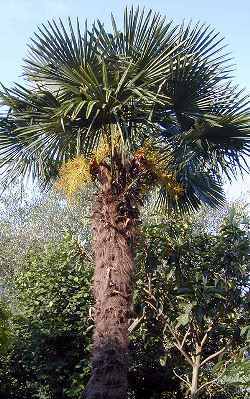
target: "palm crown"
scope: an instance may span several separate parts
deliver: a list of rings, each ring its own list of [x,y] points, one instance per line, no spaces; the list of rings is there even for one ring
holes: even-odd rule
[[[225,173],[230,179],[237,172],[247,170],[246,158],[249,152],[250,122],[247,96],[230,82],[231,68],[221,38],[207,26],[198,24],[194,26],[190,24],[174,27],[158,14],[141,12],[133,9],[125,10],[123,30],[119,30],[112,16],[112,33],[106,31],[99,20],[89,32],[87,25],[81,33],[78,21],[74,30],[69,19],[68,30],[62,23],[50,22],[40,28],[29,46],[29,53],[24,62],[24,77],[28,83],[25,87],[17,84],[11,89],[3,88],[1,95],[2,104],[10,108],[0,121],[0,154],[5,180],[30,174],[46,185],[58,176],[61,165],[79,155],[90,159],[104,141],[109,148],[108,156],[112,165],[112,156],[119,146],[123,157],[134,157],[146,143],[157,155],[156,163],[165,164],[168,171],[174,172],[176,181],[184,188],[181,196],[172,196],[164,179],[159,179],[160,203],[169,207],[195,208],[203,201],[215,206],[222,203],[221,174]]]

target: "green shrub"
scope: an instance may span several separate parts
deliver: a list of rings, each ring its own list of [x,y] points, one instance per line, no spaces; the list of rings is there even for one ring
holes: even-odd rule
[[[15,338],[7,355],[1,356],[0,375],[0,396],[10,399],[39,398],[75,398],[88,379],[89,369],[88,362],[92,323],[89,317],[89,311],[91,304],[90,289],[92,270],[77,242],[69,234],[60,244],[45,246],[42,250],[29,251],[22,269],[11,280],[9,289],[16,316],[12,320]]]

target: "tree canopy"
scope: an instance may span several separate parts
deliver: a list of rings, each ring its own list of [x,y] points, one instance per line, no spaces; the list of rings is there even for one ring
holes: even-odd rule
[[[27,85],[16,84],[13,88],[3,88],[0,102],[10,110],[1,117],[0,126],[1,137],[0,144],[1,165],[5,170],[7,180],[29,175],[46,186],[58,176],[62,163],[81,155],[86,160],[79,165],[76,161],[74,165],[84,184],[88,172],[94,178],[96,165],[108,157],[115,170],[119,167],[114,157],[114,149],[123,151],[125,157],[134,156],[140,149],[140,158],[145,160],[141,171],[142,175],[149,174],[160,191],[160,204],[170,207],[195,208],[204,201],[212,205],[221,204],[223,198],[221,186],[221,171],[230,178],[238,172],[248,169],[246,158],[249,153],[249,107],[248,96],[231,82],[232,69],[229,56],[225,52],[223,38],[209,26],[189,23],[175,26],[159,14],[133,8],[125,9],[123,26],[119,29],[112,15],[112,31],[107,31],[99,19],[92,27],[81,28],[78,19],[75,27],[69,19],[67,28],[60,19],[41,26],[30,42],[28,56],[24,59],[23,74]],[[171,172],[182,189],[181,194],[171,192]],[[165,168],[157,174],[154,168],[159,161]],[[107,149],[98,160],[104,141]],[[144,148],[145,142],[151,149],[149,154]]]

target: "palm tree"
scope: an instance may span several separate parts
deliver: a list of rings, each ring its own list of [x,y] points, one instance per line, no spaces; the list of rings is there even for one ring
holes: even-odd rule
[[[8,182],[17,178],[31,176],[33,180],[39,180],[43,188],[49,187],[59,177],[58,186],[70,195],[81,186],[92,181],[96,188],[92,219],[95,260],[93,291],[95,302],[95,328],[93,348],[92,374],[85,393],[88,399],[101,398],[122,399],[127,397],[128,338],[129,320],[131,316],[134,272],[134,242],[139,230],[139,210],[152,190],[159,193],[158,205],[167,210],[188,211],[196,209],[203,202],[216,206],[223,203],[222,175],[226,174],[230,179],[247,168],[246,159],[249,152],[250,126],[247,97],[230,82],[231,68],[220,37],[206,25],[187,25],[175,26],[160,15],[133,8],[125,11],[123,29],[119,30],[112,15],[112,32],[107,32],[99,20],[89,32],[87,24],[82,34],[78,21],[74,30],[70,20],[68,30],[62,23],[53,21],[39,28],[29,46],[29,53],[24,62],[23,73],[27,83],[24,87],[17,84],[11,89],[3,88],[1,94],[2,104],[8,107],[0,122],[0,154],[4,181]]]

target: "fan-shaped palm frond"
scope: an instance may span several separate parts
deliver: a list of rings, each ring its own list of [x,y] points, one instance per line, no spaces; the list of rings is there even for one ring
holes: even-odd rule
[[[24,75],[31,84],[28,89],[18,85],[12,90],[4,89],[1,96],[3,105],[10,107],[11,111],[8,115],[8,125],[13,127],[10,135],[10,129],[2,128],[2,136],[1,147],[4,154],[3,164],[12,164],[17,173],[25,170],[19,168],[19,164],[34,162],[34,158],[53,159],[53,165],[68,159],[78,153],[90,153],[97,144],[102,133],[109,134],[111,125],[117,125],[124,142],[132,141],[132,136],[137,132],[143,132],[142,125],[146,124],[153,103],[158,102],[163,104],[168,103],[168,98],[156,91],[156,81],[150,76],[152,72],[151,63],[155,58],[150,46],[147,61],[145,61],[146,47],[141,48],[143,41],[147,46],[155,41],[155,46],[164,41],[161,51],[157,50],[157,56],[161,55],[165,57],[161,64],[165,70],[169,69],[167,60],[171,55],[173,44],[173,32],[168,32],[170,24],[165,24],[158,15],[151,16],[151,12],[145,16],[137,10],[133,18],[133,23],[128,22],[127,11],[125,15],[123,39],[125,44],[132,34],[139,48],[130,60],[128,44],[122,49],[110,44],[110,40],[120,40],[108,34],[100,24],[90,32],[85,28],[84,34],[81,33],[78,22],[75,34],[70,19],[68,33],[60,20],[59,27],[54,21],[41,29],[32,41],[29,58],[25,59]],[[23,151],[16,151],[14,142],[23,145]],[[151,43],[144,41],[150,31]],[[116,53],[110,55],[108,51],[113,46]],[[104,39],[108,41],[109,47],[104,47]],[[169,46],[165,45],[169,40]],[[15,153],[14,158],[11,153]]]
[[[224,204],[224,194],[223,185],[220,177],[215,175],[208,170],[200,170],[196,168],[192,162],[187,162],[177,175],[177,180],[183,188],[183,192],[182,195],[173,196],[173,195],[166,187],[162,186],[159,189],[157,202],[157,206],[168,211],[173,211],[183,213],[195,211],[204,203],[212,207],[222,207]]]
[[[87,156],[97,148],[100,138],[104,136],[112,143],[113,130],[119,133],[124,150],[128,156],[133,156],[135,149],[148,138],[160,144],[163,160],[171,151],[174,159],[172,166],[186,191],[181,201],[195,208],[203,200],[214,205],[216,196],[221,201],[218,176],[222,172],[230,176],[247,168],[246,160],[249,153],[250,126],[248,98],[229,82],[231,70],[221,37],[210,28],[202,24],[174,26],[160,15],[131,8],[125,9],[123,28],[119,29],[112,15],[112,32],[107,32],[100,20],[89,30],[86,23],[82,32],[78,20],[74,29],[70,19],[67,29],[61,21],[52,21],[38,29],[29,47],[29,53],[24,62],[24,76],[28,83],[26,87],[18,85],[11,89],[2,88],[1,103],[10,109],[1,119],[0,132],[0,149],[1,163],[6,177],[22,176],[28,172],[45,183],[57,176],[61,164],[79,154]],[[170,200],[163,187],[161,191],[161,202],[175,206]]]
[[[182,151],[185,151],[185,157],[189,151],[189,157],[198,158],[205,165],[217,173],[225,173],[229,179],[236,176],[237,172],[248,172],[249,166],[247,162],[250,152],[249,134],[250,130],[250,124],[249,101],[248,96],[244,95],[244,91],[238,91],[237,88],[228,85],[225,88],[219,86],[217,95],[211,98],[210,108],[202,114],[201,112],[196,115],[186,113],[178,116],[175,128],[171,130],[168,125],[164,125],[161,134],[169,140],[175,143],[173,146],[178,153],[177,155],[178,159],[183,158]]]

